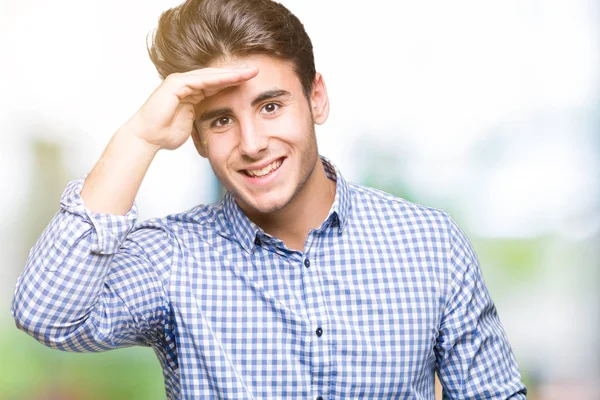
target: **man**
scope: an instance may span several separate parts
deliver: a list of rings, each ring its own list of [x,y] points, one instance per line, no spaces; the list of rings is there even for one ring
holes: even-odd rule
[[[33,248],[17,284],[12,309],[17,326],[48,346],[66,351],[99,351],[134,345],[152,346],[163,367],[167,396],[171,398],[434,398],[434,372],[438,372],[447,398],[525,398],[526,391],[509,344],[483,280],[476,255],[461,230],[443,211],[414,204],[385,193],[346,182],[331,162],[319,156],[313,125],[326,122],[329,106],[324,78],[315,71],[311,42],[297,18],[279,4],[266,0],[191,0],[162,14],[149,54],[164,80],[135,114],[115,134],[90,174],[69,184],[61,199],[61,208]],[[179,148],[191,136],[200,155],[207,158],[228,194],[217,203],[135,225],[137,212],[134,200],[149,165],[159,150]]]

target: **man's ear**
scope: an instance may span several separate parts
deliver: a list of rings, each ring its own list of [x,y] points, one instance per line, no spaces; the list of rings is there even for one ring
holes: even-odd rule
[[[310,97],[310,101],[311,111],[313,117],[313,121],[317,124],[323,124],[327,120],[329,113],[329,103],[327,91],[325,83],[322,75],[317,72],[314,79],[313,84],[312,92]]]
[[[195,121],[194,120],[191,136],[195,147],[198,152],[202,157],[207,158],[206,145],[206,143],[203,143],[200,137],[200,134]]]

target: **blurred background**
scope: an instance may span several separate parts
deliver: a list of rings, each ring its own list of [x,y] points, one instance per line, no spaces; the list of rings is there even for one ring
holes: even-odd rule
[[[323,73],[330,94],[331,114],[326,124],[317,128],[320,152],[336,164],[348,180],[376,187],[415,202],[447,210],[466,232],[478,254],[486,280],[532,399],[600,399],[600,268],[600,3],[593,0],[474,0],[409,2],[288,0],[283,2],[302,20],[314,44],[317,69]],[[98,354],[69,354],[47,349],[15,328],[9,310],[14,285],[32,245],[60,206],[58,200],[67,182],[89,172],[115,130],[137,110],[161,81],[146,53],[146,34],[154,28],[161,12],[180,3],[166,0],[8,1],[0,2],[0,175],[5,193],[0,200],[0,399],[164,399],[161,369],[150,348],[134,348]],[[191,141],[176,151],[160,153],[148,172],[138,197],[141,220],[176,212],[218,199],[219,188],[207,162],[196,154]]]

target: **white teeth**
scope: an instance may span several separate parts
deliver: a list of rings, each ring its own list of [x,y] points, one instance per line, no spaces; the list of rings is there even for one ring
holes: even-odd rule
[[[280,159],[261,169],[255,170],[246,170],[247,174],[251,176],[257,177],[261,177],[266,175],[272,171],[272,170],[276,169],[281,165],[282,161],[281,159]]]

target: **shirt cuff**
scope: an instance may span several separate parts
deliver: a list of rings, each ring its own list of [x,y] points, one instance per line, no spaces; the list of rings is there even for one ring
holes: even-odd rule
[[[97,213],[93,212],[86,207],[80,195],[87,173],[80,178],[69,182],[60,199],[61,210],[80,217],[92,226],[92,231],[90,239],[92,247],[89,249],[93,252],[100,254],[112,254],[116,253],[128,234],[134,228],[138,215],[138,211],[136,202],[134,202],[130,210],[124,216],[104,213]]]

